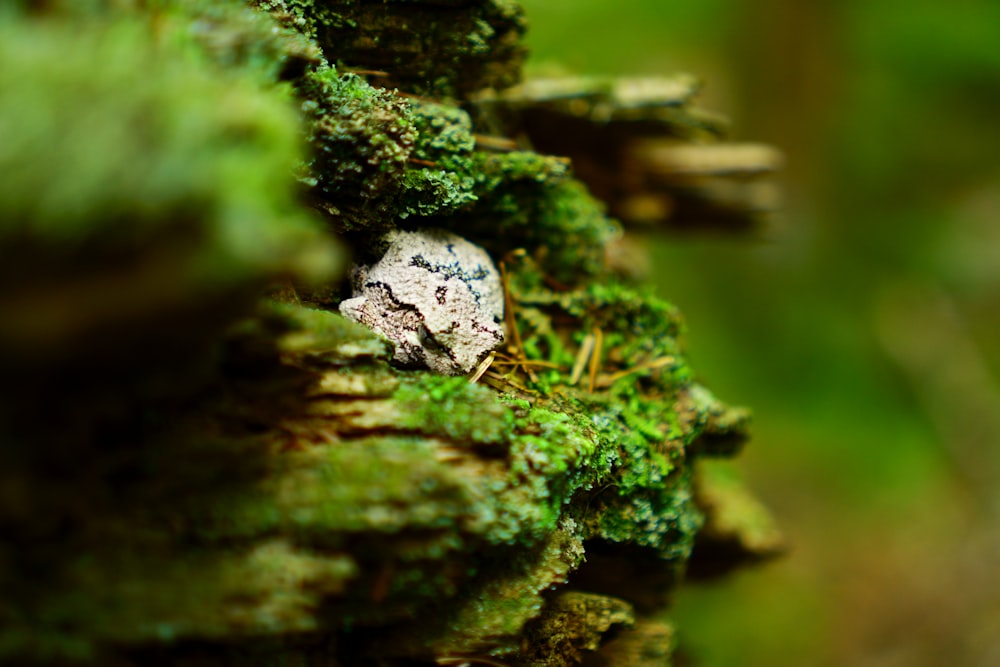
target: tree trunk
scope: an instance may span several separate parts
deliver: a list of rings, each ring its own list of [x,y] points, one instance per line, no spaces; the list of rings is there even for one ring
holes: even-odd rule
[[[781,540],[755,500],[712,463],[737,452],[747,436],[748,412],[724,406],[697,382],[684,354],[679,312],[642,286],[642,250],[573,174],[572,165],[595,165],[587,182],[618,212],[642,210],[669,227],[725,220],[743,229],[763,210],[731,187],[775,168],[776,155],[720,144],[721,124],[690,106],[694,93],[663,80],[646,84],[575,80],[518,86],[524,25],[519,6],[505,0],[368,1],[212,0],[54,2],[13,2],[0,29],[0,197],[2,266],[0,365],[10,394],[0,409],[0,564],[0,658],[3,662],[120,665],[581,665],[664,665],[670,660],[669,600],[685,571],[712,573],[778,552]],[[336,312],[349,292],[345,249],[364,267],[378,261],[388,230],[448,229],[489,252],[502,280],[504,342],[469,376],[449,376],[399,365],[393,343]],[[531,146],[562,146],[573,160],[532,152]]]

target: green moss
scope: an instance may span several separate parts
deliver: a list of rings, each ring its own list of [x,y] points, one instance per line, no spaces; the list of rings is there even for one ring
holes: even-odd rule
[[[297,355],[301,364],[305,358],[316,367],[340,366],[358,362],[363,359],[388,360],[391,356],[388,343],[369,329],[329,311],[281,304],[269,304],[267,317],[282,321],[280,327],[288,331],[280,340],[280,349],[283,354]],[[259,324],[261,316],[250,322]]]
[[[250,4],[264,11],[271,12],[273,16],[287,26],[293,27],[311,40],[315,40],[316,32],[316,24],[314,19],[315,5],[314,0],[248,0]]]
[[[602,207],[570,175],[567,161],[526,152],[495,154],[476,151],[469,114],[455,106],[396,94],[385,87],[376,88],[358,76],[340,73],[331,67],[308,73],[298,86],[309,128],[313,156],[303,177],[319,200],[319,208],[328,213],[339,231],[382,231],[404,220],[408,226],[441,225],[480,242],[499,257],[516,248],[527,248],[555,281],[570,283],[603,271],[603,245],[619,233],[618,225],[607,218]],[[345,3],[309,8],[307,3],[267,3],[265,8],[294,15],[320,31],[344,32],[337,48],[345,48],[357,28],[345,28],[342,12],[369,13],[368,3]],[[485,11],[511,21],[518,12],[487,3]],[[388,17],[369,18],[377,23],[407,21],[390,8]],[[475,29],[485,34],[494,29],[478,18]],[[394,79],[378,76],[371,78],[381,86],[392,86]],[[328,42],[326,56],[332,61],[341,58]],[[340,27],[331,27],[334,14]],[[390,31],[394,40],[406,41]]]
[[[50,20],[110,19],[128,14],[138,18],[155,14],[161,36],[172,32],[182,40],[197,43],[203,56],[219,67],[218,72],[237,70],[245,72],[253,71],[268,81],[298,77],[308,65],[319,63],[322,58],[322,51],[295,23],[278,14],[272,17],[255,10],[242,0],[47,0],[43,3],[15,0],[4,4],[3,11],[26,10]]]
[[[580,183],[569,178],[568,163],[557,158],[528,153],[513,152],[504,154],[476,153],[476,195],[479,200],[471,214],[443,223],[482,241],[495,255],[502,256],[518,248],[527,249],[546,273],[557,282],[573,285],[604,270],[603,246],[621,232],[617,224],[605,216],[603,208]]]
[[[506,87],[517,82],[525,50],[520,41],[525,25],[520,6],[507,0],[493,0],[471,3],[379,2],[344,0],[318,3],[307,0],[255,0],[254,4],[264,9],[290,16],[292,21],[321,45],[328,62],[382,72],[380,79],[385,85],[432,97],[460,97],[485,87]]]
[[[543,509],[538,518],[547,530],[565,511],[582,523],[586,538],[597,537],[610,541],[654,548],[666,559],[682,563],[690,553],[694,536],[701,523],[701,515],[691,501],[690,483],[684,471],[683,451],[664,445],[666,437],[661,428],[674,417],[670,405],[661,401],[639,400],[636,408],[646,411],[645,429],[636,428],[637,417],[615,397],[585,397],[568,403],[557,401],[552,408],[534,408],[518,420],[518,435],[513,439],[510,470],[519,485],[533,490],[533,501]]]
[[[470,384],[466,377],[452,377],[428,375],[406,377],[395,397],[404,412],[401,427],[418,429],[422,432],[447,438],[456,442],[479,445],[505,444],[509,439],[513,420],[509,410],[495,400],[494,392],[483,386]]]
[[[522,650],[518,638],[527,622],[539,615],[544,603],[543,593],[551,587],[565,582],[568,576],[583,560],[584,550],[577,527],[571,519],[565,519],[534,548],[521,549],[511,554],[503,554],[487,563],[484,576],[474,579],[468,588],[475,593],[466,596],[447,617],[445,626],[429,644],[438,655],[484,655],[516,657]]]
[[[475,144],[471,131],[471,123],[467,114],[458,108],[424,101],[413,101],[411,107],[419,136],[414,152],[414,165],[408,170],[405,184],[404,201],[401,217],[416,216],[427,216],[454,211],[477,200],[475,192],[474,165],[471,157]]]
[[[338,203],[325,208],[341,230],[347,231],[365,228],[385,228],[392,224],[399,210],[398,198],[417,134],[407,103],[392,92],[374,88],[357,75],[339,75],[333,68],[326,67],[307,74],[299,87],[308,126],[311,155],[304,178],[322,201]]]
[[[154,22],[144,15],[78,4],[62,16],[26,18],[8,12],[0,23],[0,134],[0,249],[6,259],[0,271],[0,366],[20,390],[0,411],[0,484],[25,491],[0,499],[0,516],[24,537],[53,526],[75,526],[55,539],[30,538],[0,547],[1,583],[7,606],[0,624],[0,661],[91,659],[99,664],[110,645],[304,630],[316,626],[310,610],[350,578],[354,563],[345,555],[318,556],[290,545],[260,541],[211,544],[211,531],[188,518],[227,514],[228,498],[246,498],[263,467],[260,440],[217,435],[225,429],[189,414],[210,388],[230,379],[219,366],[219,340],[228,324],[252,311],[266,284],[276,279],[331,280],[340,262],[334,241],[301,205],[291,170],[302,157],[297,118],[287,90],[273,86],[273,70],[256,65],[257,56],[225,58],[223,43],[206,55],[205,41],[217,34],[209,21],[192,34],[189,16],[177,4],[164,6]],[[247,534],[258,538],[277,523],[267,501],[231,504],[254,517]]]
[[[322,53],[317,45],[293,25],[254,10],[239,0],[164,0],[162,4],[180,12],[186,28],[210,60],[223,71],[238,69],[259,72],[266,82],[299,78],[307,69],[322,63]]]
[[[421,139],[414,153],[418,158],[440,164],[443,168],[471,170],[468,159],[475,147],[475,140],[471,134],[472,128],[471,120],[466,112],[453,106],[416,99],[411,102],[416,125],[421,134]]]
[[[410,624],[399,641],[418,653],[431,647],[439,655],[513,652],[521,626],[540,612],[544,588],[567,577],[577,567],[585,539],[644,548],[657,554],[665,568],[676,575],[688,559],[704,516],[693,500],[689,449],[713,423],[723,432],[739,423],[723,417],[717,400],[692,382],[679,341],[683,328],[675,308],[644,293],[613,281],[572,292],[555,292],[542,287],[532,262],[511,265],[511,286],[526,347],[540,359],[572,360],[583,334],[601,328],[604,342],[603,374],[621,373],[633,364],[645,367],[592,391],[570,385],[569,367],[547,371],[543,395],[500,394],[462,378],[400,371],[398,387],[384,399],[359,403],[324,399],[322,415],[349,415],[336,432],[372,434],[309,453],[285,455],[285,466],[268,476],[281,485],[264,496],[278,498],[278,505],[220,525],[238,525],[263,517],[256,531],[289,531],[311,547],[338,550],[349,544],[359,567],[356,587],[346,593],[343,622],[383,623],[416,607],[455,598],[443,617]],[[336,314],[294,316],[299,325],[336,333]],[[384,571],[392,572],[379,604],[371,604],[369,591]],[[527,321],[547,324],[543,343],[538,327],[527,327]],[[459,572],[447,566],[456,559],[468,565]],[[295,333],[293,340],[324,340]]]
[[[560,369],[537,374],[538,382],[522,375],[520,381],[549,395],[519,419],[520,429],[539,432],[514,441],[525,453],[512,463],[546,472],[547,485],[535,496],[553,515],[586,505],[585,514],[575,514],[589,537],[652,548],[678,568],[686,561],[703,518],[693,501],[687,464],[688,446],[699,439],[719,405],[694,383],[681,346],[683,324],[674,306],[612,279],[572,292],[555,292],[541,285],[534,262],[523,262],[510,266],[510,288],[515,301],[518,325],[527,357],[557,364]],[[571,385],[570,369],[574,355],[569,352],[579,348],[585,335],[592,335],[600,331],[601,346],[598,381],[606,383],[601,391],[581,390]],[[745,428],[745,422],[730,418],[722,430]],[[567,315],[575,324],[567,329]]]
[[[328,213],[340,231],[386,230],[405,217],[412,224],[420,224],[419,219],[464,208],[476,200],[473,162],[471,157],[474,146],[469,117],[458,108],[429,102],[408,100],[391,91],[373,87],[360,77],[350,74],[340,75],[332,68],[323,68],[307,75],[299,87],[309,127],[313,156],[303,177],[320,201],[320,208]],[[326,203],[336,201],[336,208]]]
[[[245,240],[265,232],[275,240],[311,231],[308,219],[295,208],[287,175],[298,154],[294,117],[280,96],[264,95],[251,80],[230,75],[220,79],[207,69],[188,44],[176,47],[167,40],[152,44],[143,24],[124,21],[79,33],[56,26],[4,25],[3,58],[19,66],[4,68],[2,116],[3,145],[0,166],[3,170],[2,231],[7,237],[30,238],[39,242],[93,244],[106,240],[107,252],[128,249],[187,220],[212,226],[205,236],[219,256],[213,261],[196,262],[203,271],[228,260],[217,272],[228,274],[236,262],[278,265],[287,257],[277,242],[265,254]],[[72,47],[77,57],[67,62],[62,57],[62,49]],[[258,204],[268,215],[244,215]],[[102,186],[109,181],[119,184],[113,192]]]
[[[397,389],[373,395],[355,384],[331,394],[316,390],[306,405],[274,406],[255,415],[262,424],[271,424],[262,436],[192,445],[165,457],[156,455],[158,475],[171,483],[146,489],[133,503],[145,516],[122,521],[138,538],[108,537],[112,545],[129,544],[130,564],[98,557],[86,580],[72,574],[70,588],[85,596],[101,589],[100,605],[129,609],[134,621],[99,613],[78,632],[89,641],[104,641],[111,626],[127,641],[145,641],[150,633],[169,632],[178,637],[232,637],[244,632],[281,634],[323,628],[330,631],[359,624],[385,626],[407,619],[391,645],[410,654],[517,654],[520,629],[542,609],[544,591],[565,581],[582,561],[584,540],[592,539],[648,547],[679,568],[702,517],[692,503],[681,450],[670,443],[688,436],[661,430],[672,414],[672,404],[647,398],[590,394],[566,387],[550,398],[506,396],[463,379],[416,372],[396,372]],[[241,337],[275,337],[281,366],[307,370],[317,390],[348,368],[355,377],[387,372],[384,351],[372,354],[373,336],[335,314],[285,305],[267,314],[281,323],[240,329]],[[171,573],[151,579],[148,572],[178,559],[172,547],[151,549],[151,544],[171,545],[178,538],[200,544],[199,578],[211,581],[202,594],[179,603],[170,592],[185,589]],[[307,571],[300,577],[257,577],[251,594],[233,603],[241,579],[258,567],[274,573]],[[236,456],[243,468],[228,471],[224,485],[205,475]],[[174,538],[152,528],[167,520],[181,530]],[[123,592],[139,582],[148,606]],[[72,618],[81,603],[68,600],[66,613]],[[107,585],[113,575],[123,589]],[[314,613],[321,599],[324,617]]]
[[[2,68],[0,83],[6,92],[0,100],[0,244],[8,260],[0,270],[4,291],[0,296],[8,315],[0,326],[0,339],[17,350],[42,357],[57,347],[68,349],[102,333],[125,332],[140,322],[147,328],[161,316],[189,322],[191,335],[204,328],[207,336],[218,335],[219,322],[240,312],[265,281],[284,276],[312,280],[329,277],[339,266],[334,243],[299,205],[290,171],[301,155],[295,116],[285,92],[262,89],[258,72],[234,67],[223,74],[209,64],[195,41],[168,19],[159,38],[151,36],[148,23],[138,18],[88,23],[86,29],[58,22],[13,21],[1,25],[0,57],[16,66]]]
[[[678,571],[682,569],[693,549],[695,537],[703,522],[701,513],[693,502],[690,481],[685,473],[679,473],[673,476],[642,479],[641,487],[649,491],[645,494],[636,494],[619,502],[608,504],[600,514],[595,529],[595,535],[611,542],[651,548],[665,560],[670,561]],[[643,462],[641,466],[647,470],[656,465]]]
[[[547,276],[533,260],[523,258],[508,265],[508,287],[515,303],[519,333],[528,358],[548,362],[559,368],[559,372],[547,374],[550,386],[569,385],[570,369],[585,336],[601,335],[602,374],[612,397],[625,406],[644,388],[668,394],[690,383],[692,375],[685,358],[683,346],[684,324],[678,309],[645,289],[633,287],[609,276],[576,290],[558,292],[547,285]]]

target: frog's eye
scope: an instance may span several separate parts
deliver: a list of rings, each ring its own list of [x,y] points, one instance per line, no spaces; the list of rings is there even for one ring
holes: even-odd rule
[[[417,332],[418,339],[422,347],[429,351],[440,354],[444,353],[446,349],[443,345],[434,338],[434,336],[425,325],[421,324],[418,329]]]

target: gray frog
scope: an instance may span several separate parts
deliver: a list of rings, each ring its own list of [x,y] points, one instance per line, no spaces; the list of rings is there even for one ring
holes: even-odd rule
[[[380,333],[395,344],[394,363],[407,368],[426,368],[446,375],[459,375],[471,372],[488,353],[504,342],[503,319],[504,296],[500,276],[489,256],[483,249],[456,235],[442,230],[392,231],[381,240],[389,245],[383,257],[371,266],[356,266],[352,273],[353,297],[342,302],[339,307],[343,315]]]

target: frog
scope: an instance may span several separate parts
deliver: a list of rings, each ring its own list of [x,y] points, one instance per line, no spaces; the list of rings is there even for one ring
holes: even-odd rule
[[[366,326],[394,344],[393,365],[406,369],[426,369],[445,375],[463,375],[472,372],[494,350],[504,343],[504,292],[500,274],[486,250],[452,232],[438,229],[405,230],[397,229],[384,235],[377,244],[385,247],[384,255],[372,264],[354,266],[351,273],[353,295],[339,304],[339,311],[347,318]]]

